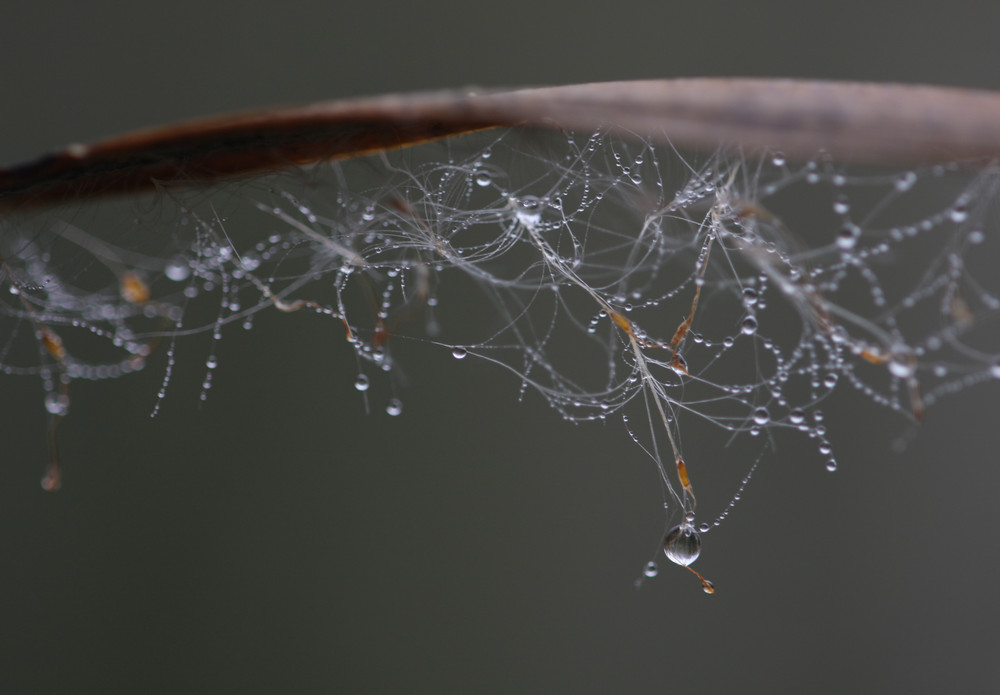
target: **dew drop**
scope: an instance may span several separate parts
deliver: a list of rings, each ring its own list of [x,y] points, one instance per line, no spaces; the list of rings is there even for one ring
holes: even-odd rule
[[[842,227],[837,236],[836,243],[842,249],[846,250],[853,249],[857,241],[861,234],[861,230],[857,225],[851,224],[847,224]]]
[[[828,472],[836,472],[838,465],[836,460],[831,458],[827,462],[825,467]]]
[[[957,223],[965,222],[968,218],[968,209],[961,205],[957,205],[949,210],[949,217],[952,222]]]
[[[800,409],[794,409],[789,414],[789,419],[791,423],[796,424],[800,424],[805,420],[805,416],[804,412]]]
[[[785,155],[781,152],[774,152],[771,158],[771,162],[773,166],[778,167],[783,167],[786,163],[786,159]]]
[[[401,401],[396,398],[392,398],[388,403],[386,407],[386,413],[391,416],[397,416],[401,414],[403,406]]]
[[[833,389],[836,385],[838,381],[838,377],[835,373],[830,373],[825,376],[823,380],[824,386],[829,389]]]
[[[915,184],[917,180],[917,174],[911,171],[908,171],[898,176],[894,182],[894,186],[897,191],[904,192],[910,190]]]
[[[753,317],[748,317],[743,320],[741,325],[741,329],[742,333],[746,335],[750,335],[754,334],[757,330],[758,326],[757,320]]]
[[[47,412],[53,415],[59,416],[63,416],[67,414],[69,410],[70,400],[67,394],[51,392],[45,395],[45,407]]]
[[[457,360],[461,360],[466,358],[468,354],[467,349],[460,347],[455,347],[452,351],[452,356]]]
[[[363,392],[368,390],[370,386],[370,381],[368,376],[364,374],[359,374],[354,382],[354,386],[356,390]]]
[[[676,564],[687,567],[697,560],[700,554],[701,542],[699,534],[689,525],[679,525],[670,530],[664,541],[664,551],[668,558]]]
[[[167,264],[164,270],[166,277],[171,280],[177,282],[183,281],[189,277],[191,271],[190,266],[186,258],[182,256],[177,256],[170,260]]]
[[[846,215],[850,210],[850,204],[848,198],[842,194],[836,198],[833,204],[833,212],[839,215]]]
[[[650,578],[656,577],[658,573],[658,567],[656,563],[651,561],[647,563],[643,571],[644,576]]]
[[[515,203],[517,219],[523,224],[528,226],[536,224],[540,221],[542,205],[541,201],[537,196],[527,195],[513,201]]]
[[[758,295],[757,290],[751,287],[748,287],[743,290],[743,296],[745,304],[751,306],[757,303],[758,299]]]
[[[484,171],[479,171],[475,176],[475,183],[479,186],[484,187],[489,186],[492,182],[492,178],[489,173]]]
[[[913,358],[912,354],[906,347],[897,347],[892,350],[892,355],[888,364],[888,368],[891,374],[896,377],[902,379],[906,379],[912,377],[916,370],[916,362]]]
[[[705,522],[703,522],[699,527],[699,532],[702,533],[707,533],[710,529],[711,527],[709,523]]]
[[[769,422],[770,418],[769,412],[766,408],[760,407],[755,410],[753,414],[753,422],[758,425],[765,425]]]
[[[45,474],[41,480],[41,487],[47,492],[56,492],[61,486],[61,470],[57,464],[50,464],[47,469]]]

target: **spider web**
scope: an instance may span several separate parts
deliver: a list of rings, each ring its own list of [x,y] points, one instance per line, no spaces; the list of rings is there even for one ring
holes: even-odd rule
[[[200,397],[207,398],[218,363],[215,346],[233,325],[249,329],[259,311],[312,312],[340,324],[358,359],[357,389],[368,399],[380,379],[399,392],[411,341],[433,342],[460,359],[486,360],[514,374],[523,398],[538,393],[563,418],[576,422],[617,420],[659,471],[668,513],[675,521],[664,548],[672,561],[687,566],[699,556],[701,535],[726,518],[774,437],[794,433],[814,440],[818,461],[832,471],[838,467],[820,406],[836,389],[850,389],[914,422],[943,397],[1000,377],[995,200],[1000,172],[988,163],[891,172],[849,171],[821,154],[803,165],[792,165],[779,153],[750,157],[734,151],[702,156],[604,135],[553,134],[508,130],[206,190],[162,192],[153,199],[13,216],[0,222],[0,254],[4,260],[0,373],[41,377],[52,428],[69,413],[72,381],[116,378],[144,368],[153,353],[166,352],[163,381],[151,412],[161,408],[174,372],[176,351],[197,333],[211,337]],[[702,432],[715,429],[721,456],[741,462],[727,498],[708,505],[694,493],[712,468],[685,456],[687,431]],[[54,458],[43,483],[58,488],[59,464]],[[391,415],[403,412],[396,394],[383,405]]]

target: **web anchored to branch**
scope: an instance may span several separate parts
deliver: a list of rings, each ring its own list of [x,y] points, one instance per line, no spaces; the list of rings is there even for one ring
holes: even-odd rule
[[[838,467],[820,407],[835,389],[847,388],[916,422],[938,400],[984,381],[1000,380],[997,276],[991,265],[998,243],[994,205],[1000,171],[988,165],[972,175],[952,166],[889,172],[851,171],[821,153],[802,166],[777,153],[749,156],[732,149],[701,159],[643,139],[596,134],[545,134],[515,130],[460,137],[410,150],[227,185],[213,193],[161,192],[142,214],[115,204],[6,215],[0,237],[5,295],[0,368],[5,374],[41,376],[54,444],[56,424],[69,413],[73,380],[115,378],[142,368],[154,354],[165,353],[162,388],[150,404],[154,415],[163,405],[186,336],[205,332],[213,338],[205,364],[202,398],[207,397],[218,362],[218,342],[235,325],[250,328],[259,311],[312,312],[341,326],[359,361],[356,388],[368,398],[376,379],[393,385],[413,339],[439,345],[459,359],[485,359],[515,374],[523,394],[538,393],[568,421],[618,421],[659,473],[671,525],[663,545],[670,560],[689,569],[700,553],[701,537],[726,518],[764,453],[783,430],[813,440],[819,466]],[[708,425],[720,431],[719,443],[740,472],[722,501],[698,497],[699,482],[719,474],[719,466],[687,453],[686,431]],[[62,479],[55,455],[42,483],[53,490]],[[403,410],[395,387],[386,412]]]

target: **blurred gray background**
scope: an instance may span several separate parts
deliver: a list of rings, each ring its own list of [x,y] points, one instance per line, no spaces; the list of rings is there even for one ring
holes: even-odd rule
[[[126,381],[75,386],[73,413],[60,430],[67,475],[63,492],[47,496],[37,484],[47,454],[41,389],[36,379],[0,379],[0,692],[372,692],[743,692],[995,692],[1000,686],[996,496],[997,389],[977,389],[933,409],[907,452],[895,456],[888,445],[906,426],[860,398],[843,397],[825,406],[841,469],[828,475],[810,445],[788,439],[762,467],[731,520],[710,535],[699,567],[720,589],[709,599],[688,574],[672,567],[637,592],[632,583],[659,540],[663,522],[655,473],[617,425],[574,428],[533,397],[518,405],[514,378],[473,360],[457,363],[443,351],[414,349],[403,417],[366,416],[352,384],[357,367],[335,326],[277,313],[259,317],[255,331],[225,338],[210,400],[199,407],[196,388],[205,354],[190,348],[161,418],[148,418],[161,375],[157,368]],[[574,3],[571,9],[543,3],[459,4],[436,1],[407,4],[354,3],[7,3],[0,26],[0,94],[3,100],[0,160],[9,164],[72,141],[87,141],[141,126],[249,107],[436,87],[562,83],[645,77],[747,75],[913,81],[998,88],[1000,5],[964,14],[961,6],[901,3]]]

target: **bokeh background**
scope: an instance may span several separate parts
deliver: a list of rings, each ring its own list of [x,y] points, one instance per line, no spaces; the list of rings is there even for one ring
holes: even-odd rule
[[[631,584],[659,540],[664,525],[655,473],[618,427],[566,425],[536,397],[518,405],[514,378],[488,366],[418,346],[412,348],[404,416],[366,415],[352,384],[357,368],[336,327],[301,316],[260,315],[253,333],[225,338],[210,400],[201,406],[196,395],[205,353],[188,349],[161,418],[148,418],[161,375],[157,369],[116,383],[80,384],[61,434],[67,481],[58,495],[44,495],[37,483],[47,454],[41,389],[36,380],[4,378],[0,390],[0,691],[13,693],[340,692],[742,692],[993,692],[1000,687],[997,533],[997,388],[973,390],[934,409],[903,455],[889,449],[906,425],[862,400],[845,395],[825,407],[841,470],[830,476],[810,445],[789,440],[764,464],[731,520],[710,535],[699,567],[720,589],[706,598],[688,574],[669,567],[639,592]],[[0,24],[1,162],[10,163],[72,141],[91,140],[137,127],[242,108],[423,88],[561,83],[645,77],[747,75],[909,81],[1000,88],[999,4],[964,13],[962,4],[761,2],[351,3],[177,2],[7,3]]]

